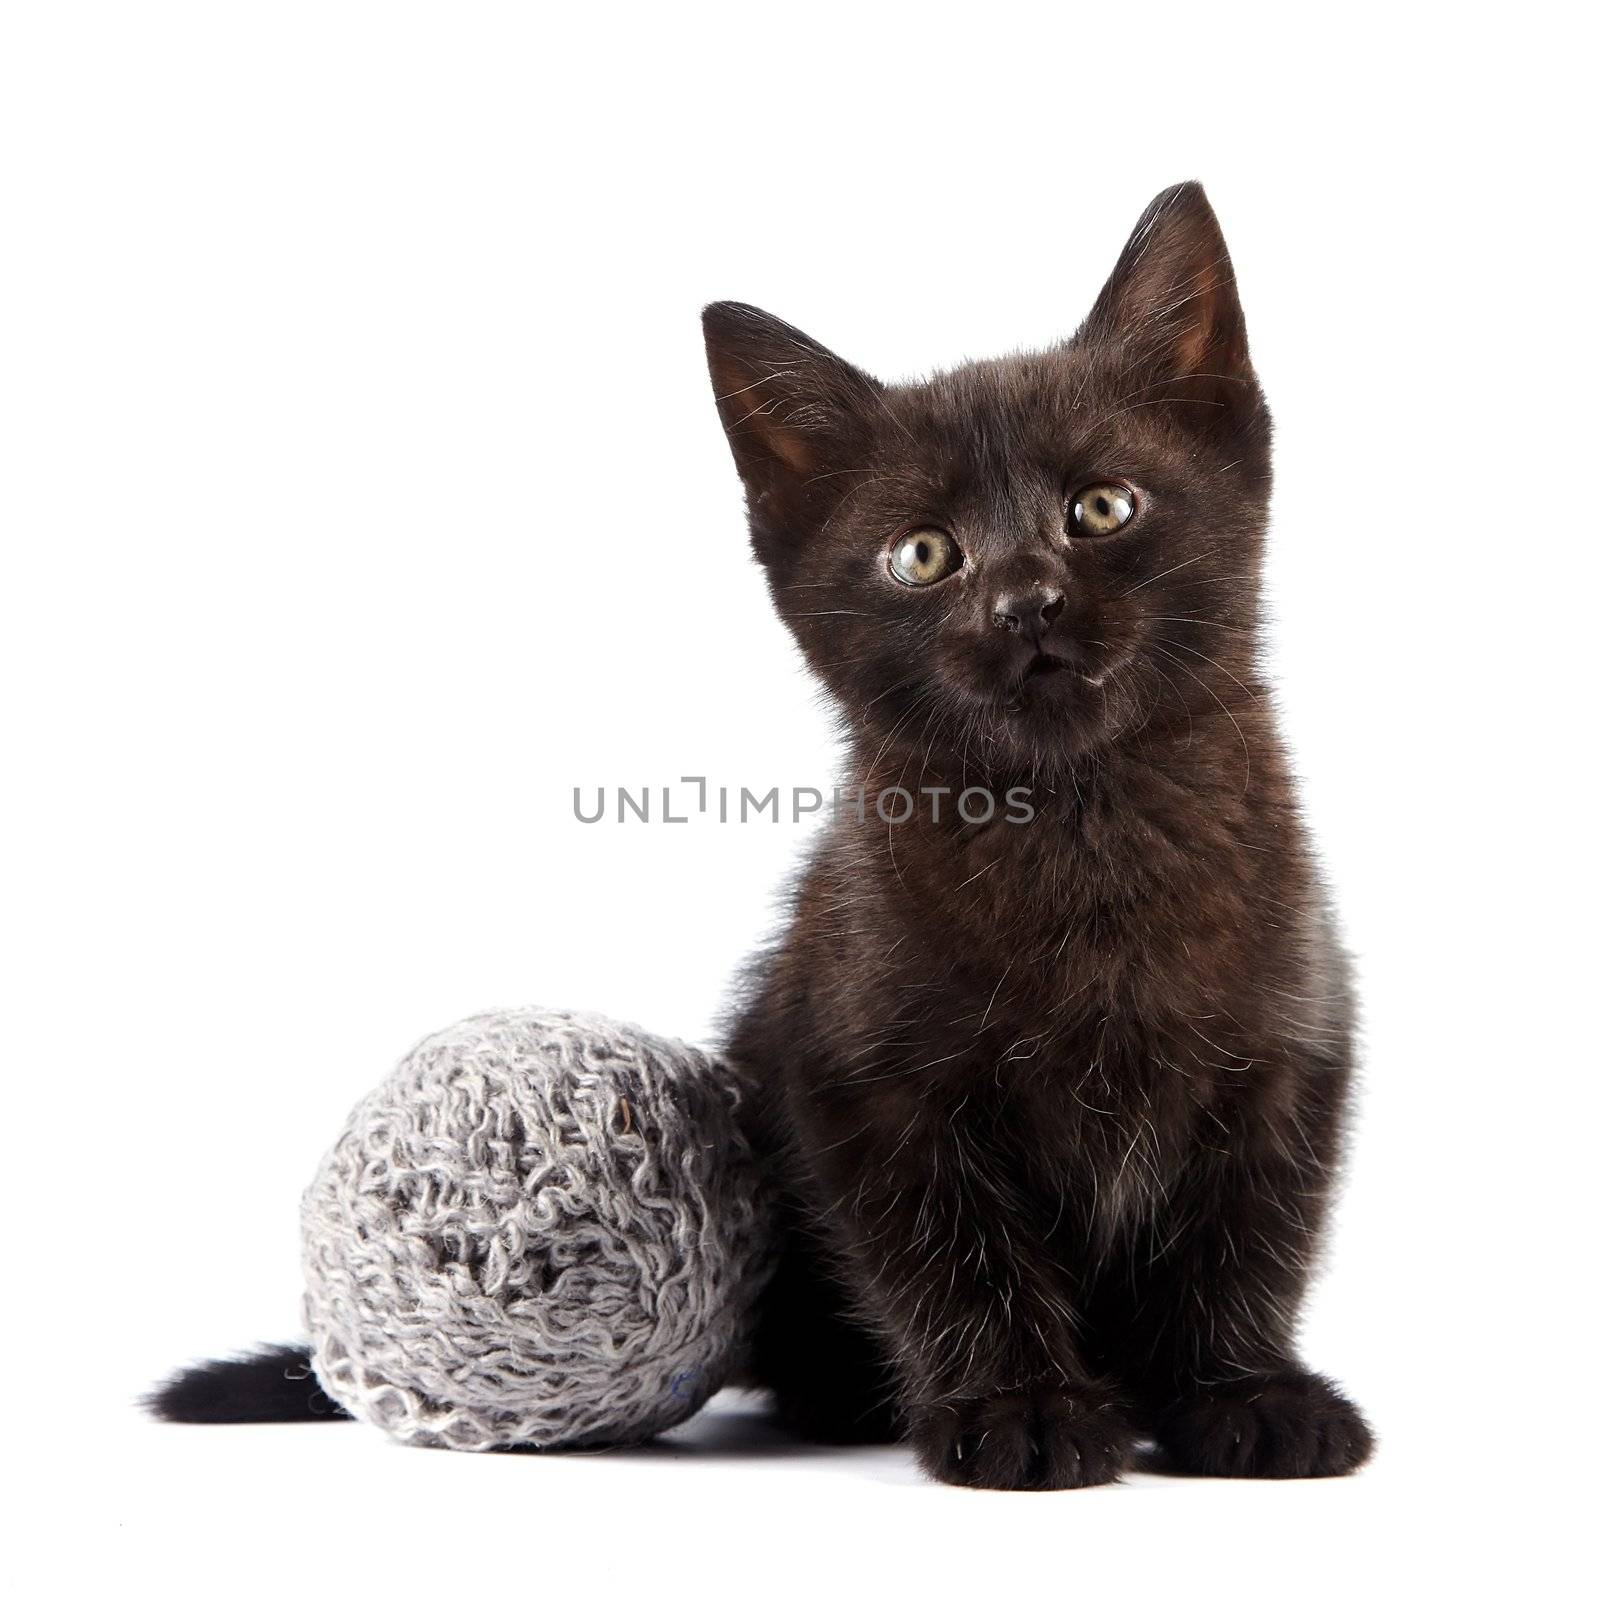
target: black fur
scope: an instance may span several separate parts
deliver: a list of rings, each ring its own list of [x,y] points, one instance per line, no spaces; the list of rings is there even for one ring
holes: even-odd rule
[[[255,1352],[228,1359],[211,1360],[176,1373],[145,1398],[146,1407],[163,1420],[182,1423],[219,1424],[270,1422],[319,1422],[348,1420],[348,1414],[323,1391],[310,1367],[308,1349],[291,1346],[262,1346]]]
[[[786,1193],[787,1250],[758,1331],[755,1368],[791,1422],[827,1439],[907,1435],[934,1477],[989,1488],[1068,1488],[1115,1479],[1141,1437],[1154,1437],[1180,1471],[1275,1477],[1347,1473],[1366,1459],[1372,1440],[1359,1411],[1295,1355],[1295,1321],[1328,1206],[1352,1068],[1353,997],[1258,660],[1260,577],[1270,485],[1270,418],[1252,367],[1228,250],[1198,184],[1157,198],[1076,337],[1048,351],[969,364],[923,382],[886,386],[755,307],[722,303],[704,315],[711,377],[776,607],[847,720],[850,777],[866,808],[837,816],[798,887],[790,928],[756,969],[729,1050],[762,1087],[758,1131]],[[1032,822],[961,818],[951,797],[970,785],[1032,795]],[[917,557],[956,545],[933,579],[908,585],[891,558],[908,540]],[[947,796],[888,826],[873,801],[909,787]],[[1136,508],[1110,532],[1084,520],[1108,489]]]

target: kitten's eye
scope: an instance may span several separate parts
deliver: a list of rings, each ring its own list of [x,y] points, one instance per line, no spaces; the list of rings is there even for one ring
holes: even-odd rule
[[[890,572],[899,580],[910,585],[927,585],[937,582],[953,573],[962,564],[962,554],[958,545],[948,534],[936,529],[918,529],[904,536],[892,549],[889,559]]]
[[[1105,483],[1091,485],[1075,494],[1070,505],[1071,531],[1076,534],[1093,536],[1113,533],[1126,526],[1133,518],[1135,507],[1131,492],[1119,485]]]

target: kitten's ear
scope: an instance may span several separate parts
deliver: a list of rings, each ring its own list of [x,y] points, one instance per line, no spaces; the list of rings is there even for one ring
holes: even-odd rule
[[[1172,187],[1156,197],[1140,219],[1077,338],[1083,343],[1116,343],[1159,398],[1184,399],[1228,406],[1257,393],[1231,261],[1219,224],[1200,184],[1192,181]]]
[[[734,302],[718,302],[704,308],[703,319],[708,362],[719,414],[746,490],[757,553],[770,560],[769,544],[820,523],[848,484],[845,474],[865,454],[870,415],[882,391],[878,382],[790,325],[754,307]]]

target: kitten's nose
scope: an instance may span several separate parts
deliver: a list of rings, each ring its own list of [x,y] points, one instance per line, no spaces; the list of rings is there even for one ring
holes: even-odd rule
[[[1036,584],[1031,589],[1001,595],[995,605],[993,620],[996,627],[1009,632],[1024,632],[1037,640],[1062,612],[1064,597],[1060,591]]]

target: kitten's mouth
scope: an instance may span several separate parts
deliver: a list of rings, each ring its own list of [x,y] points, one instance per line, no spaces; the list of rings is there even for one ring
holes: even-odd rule
[[[1023,673],[1023,682],[1067,670],[1079,670],[1064,659],[1040,651],[1030,662]]]
[[[1028,664],[1023,673],[1021,682],[1024,686],[1032,682],[1051,679],[1064,673],[1092,688],[1099,688],[1105,681],[1110,672],[1106,669],[1094,671],[1085,663],[1060,657],[1041,650]]]
[[[1007,710],[1020,711],[1033,695],[1047,694],[1059,685],[1075,688],[1101,689],[1110,673],[1109,667],[1093,670],[1086,664],[1040,650],[1027,664],[1015,682],[1013,694],[1007,705]]]

